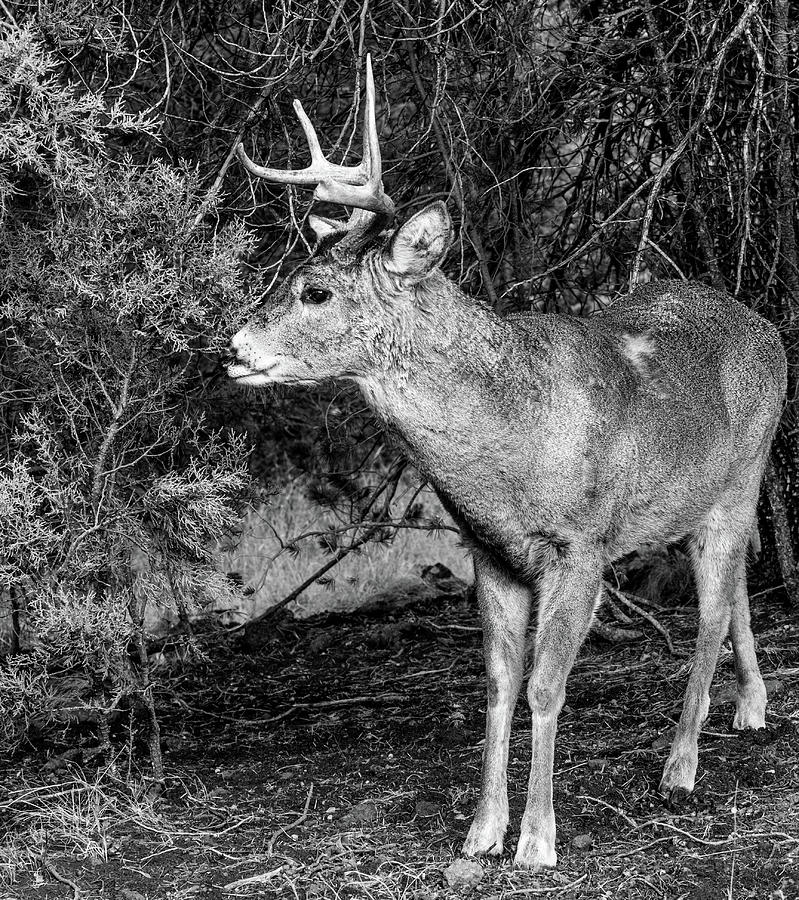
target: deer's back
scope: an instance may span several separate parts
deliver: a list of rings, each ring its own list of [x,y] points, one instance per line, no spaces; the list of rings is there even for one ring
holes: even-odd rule
[[[768,371],[778,386],[785,378],[785,355],[777,330],[771,323],[725,293],[698,283],[674,281],[652,282],[638,288],[588,320],[592,327],[612,333],[651,336],[661,351],[661,366],[673,365],[687,375],[700,375],[717,365],[737,367],[742,376],[751,369]]]
[[[685,404],[712,418],[729,419],[732,440],[745,446],[751,434],[751,420],[758,410],[773,410],[780,407],[785,394],[786,368],[785,354],[777,330],[771,323],[722,292],[700,284],[672,281],[652,283],[641,287],[588,320],[588,328],[602,341],[620,353],[622,367],[631,370],[634,376],[630,388],[633,401],[652,400],[652,406],[675,407]]]

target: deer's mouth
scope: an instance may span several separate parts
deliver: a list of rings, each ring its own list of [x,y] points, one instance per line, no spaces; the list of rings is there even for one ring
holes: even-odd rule
[[[275,382],[280,379],[275,377],[275,370],[279,368],[280,363],[279,359],[271,362],[267,365],[259,368],[254,368],[242,362],[238,361],[229,364],[227,370],[228,376],[239,384],[254,386],[260,386]]]
[[[276,358],[268,364],[258,368],[251,367],[244,363],[238,362],[231,363],[227,369],[228,376],[239,384],[257,387],[272,384],[316,384],[317,380],[307,375],[287,371],[286,361],[281,358]]]

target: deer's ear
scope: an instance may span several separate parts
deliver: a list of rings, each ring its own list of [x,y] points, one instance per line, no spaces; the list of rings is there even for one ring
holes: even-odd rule
[[[413,281],[418,281],[424,278],[437,266],[441,263],[452,241],[453,233],[451,221],[445,203],[438,201],[429,205],[414,215],[394,232],[384,253],[384,264],[387,270]]]
[[[312,214],[308,216],[308,224],[315,236],[318,243],[328,236],[346,231],[347,223],[342,221],[319,215]]]

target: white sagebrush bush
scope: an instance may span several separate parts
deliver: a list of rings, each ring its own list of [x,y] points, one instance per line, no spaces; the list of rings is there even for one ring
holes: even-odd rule
[[[18,651],[0,666],[0,742],[14,743],[32,718],[46,722],[53,671],[78,673],[75,703],[114,708],[124,699],[153,707],[143,633],[147,607],[156,601],[177,611],[235,594],[236,584],[218,573],[208,548],[237,527],[241,504],[249,483],[244,442],[206,424],[200,398],[204,385],[197,354],[222,346],[230,312],[243,306],[240,258],[250,245],[242,227],[208,229],[196,223],[205,199],[194,171],[157,162],[142,166],[110,150],[109,136],[125,131],[144,137],[155,133],[154,123],[65,79],[34,28],[7,28],[0,44],[0,547],[0,591],[13,611]],[[132,553],[144,554],[149,562],[146,577],[130,565]]]

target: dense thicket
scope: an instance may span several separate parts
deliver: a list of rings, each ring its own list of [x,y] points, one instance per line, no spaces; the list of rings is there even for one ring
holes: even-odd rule
[[[253,157],[276,165],[301,164],[307,152],[289,102],[301,96],[333,158],[357,156],[360,85],[367,50],[375,60],[386,185],[402,212],[434,197],[447,200],[460,228],[450,264],[453,277],[503,311],[522,309],[588,311],[645,277],[693,277],[725,288],[781,325],[791,365],[790,396],[770,490],[786,579],[791,579],[796,532],[792,503],[797,464],[796,394],[799,257],[797,253],[797,24],[787,0],[622,2],[419,2],[291,0],[263,5],[240,2],[91,3],[4,3],[0,152],[0,199],[3,203],[2,394],[6,521],[0,539],[17,549],[0,576],[18,592],[33,572],[48,572],[48,591],[84,592],[95,582],[92,603],[126,602],[125,542],[114,542],[115,529],[166,561],[162,532],[196,561],[207,536],[179,502],[180,491],[199,491],[196,509],[217,501],[240,457],[197,422],[206,392],[192,351],[219,340],[247,305],[237,253],[246,255],[249,285],[265,291],[305,249],[301,228],[310,196],[250,181],[234,161],[233,148],[242,139]],[[269,424],[261,449],[273,458],[283,441],[297,460],[308,423],[319,420],[319,393],[294,394],[288,411],[295,428],[273,425],[281,397],[216,406],[256,427]]]

